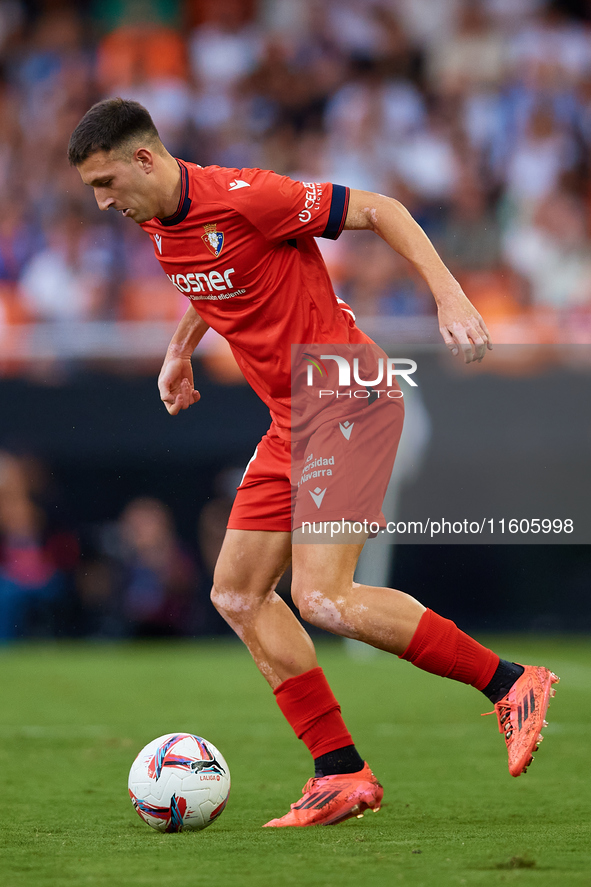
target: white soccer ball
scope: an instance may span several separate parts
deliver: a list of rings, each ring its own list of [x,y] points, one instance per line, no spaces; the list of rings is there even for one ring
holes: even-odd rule
[[[204,829],[220,816],[226,805],[230,790],[230,771],[224,758],[214,745],[201,737],[186,733],[170,733],[153,740],[141,750],[131,767],[128,783],[129,794],[134,807],[141,818],[153,828],[163,832],[173,832]]]

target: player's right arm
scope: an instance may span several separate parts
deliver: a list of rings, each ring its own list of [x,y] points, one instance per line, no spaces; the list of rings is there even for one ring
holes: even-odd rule
[[[176,415],[182,410],[186,409],[200,399],[200,394],[194,387],[191,359],[193,352],[208,329],[208,325],[190,305],[180,322],[169,344],[158,380],[158,386],[161,399],[170,415]]]
[[[443,262],[425,233],[402,204],[393,198],[365,191],[351,190],[345,228],[353,230],[373,230],[391,247],[410,262],[427,283],[437,304],[440,332],[446,344],[453,354],[462,353],[466,363],[476,360],[482,361],[487,349],[492,349],[491,337],[483,319],[464,293],[460,285]]]

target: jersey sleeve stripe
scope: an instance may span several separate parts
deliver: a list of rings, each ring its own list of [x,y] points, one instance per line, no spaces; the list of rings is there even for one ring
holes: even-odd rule
[[[350,188],[333,183],[331,204],[328,221],[325,230],[321,236],[328,239],[336,240],[342,232],[346,220],[349,202],[350,192]]]

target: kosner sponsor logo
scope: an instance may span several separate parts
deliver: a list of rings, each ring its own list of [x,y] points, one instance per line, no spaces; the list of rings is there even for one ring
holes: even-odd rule
[[[178,290],[192,299],[221,299],[244,293],[246,290],[237,290],[228,294],[227,291],[232,289],[232,282],[231,275],[235,273],[235,268],[228,268],[222,272],[214,271],[207,273],[194,271],[186,274],[167,274],[168,278]],[[226,291],[224,295],[218,295],[215,291],[222,293]],[[205,295],[192,295],[202,293]]]
[[[232,283],[230,275],[234,273],[235,268],[229,268],[222,272],[212,271],[209,274],[201,272],[192,272],[185,275],[181,274],[171,275],[166,274],[170,281],[183,293],[205,291],[206,288],[210,293],[215,289],[219,291],[232,288]]]

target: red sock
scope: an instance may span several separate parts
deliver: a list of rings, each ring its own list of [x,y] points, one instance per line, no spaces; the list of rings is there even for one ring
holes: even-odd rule
[[[428,608],[420,621],[407,649],[399,657],[428,672],[453,679],[471,685],[480,690],[484,689],[492,678],[499,663],[499,657],[492,651],[484,647],[457,628],[454,622],[440,616]]]
[[[305,743],[314,758],[349,745],[353,745],[353,740],[342,719],[340,707],[320,667],[316,668],[284,681],[274,691],[279,707],[299,738]]]

